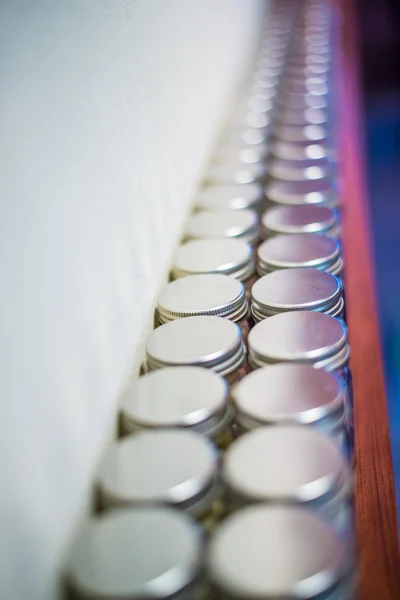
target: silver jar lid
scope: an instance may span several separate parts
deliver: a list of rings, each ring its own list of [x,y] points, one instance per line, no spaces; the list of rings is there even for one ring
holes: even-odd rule
[[[228,403],[229,388],[225,379],[212,371],[198,367],[168,367],[144,375],[137,380],[123,394],[121,406],[121,415],[122,427],[125,433],[132,433],[146,429],[189,428],[212,437],[217,435],[231,423],[231,412]]]
[[[199,212],[191,216],[186,222],[184,232],[185,239],[218,239],[231,238],[240,239],[254,245],[259,241],[259,221],[257,213],[248,209],[243,210],[213,211],[205,211]]]
[[[329,133],[326,126],[321,125],[309,124],[303,126],[289,125],[281,123],[276,123],[273,128],[273,134],[278,138],[291,143],[296,143],[305,141],[314,143],[323,142],[329,139]]]
[[[338,216],[335,210],[327,206],[313,205],[302,205],[288,206],[275,206],[270,208],[262,215],[261,222],[261,236],[265,238],[273,235],[282,234],[319,233],[337,237],[339,230]]]
[[[323,179],[332,175],[333,173],[333,164],[325,158],[315,160],[311,159],[307,159],[298,161],[271,157],[267,163],[267,170],[270,177],[280,180],[298,181],[309,180]]]
[[[226,164],[218,164],[210,165],[206,174],[205,179],[207,183],[212,185],[219,184],[227,185],[232,184],[244,184],[255,183],[263,180],[265,176],[265,167],[263,163],[245,164],[239,161]]]
[[[244,144],[247,146],[255,146],[255,147],[266,144],[267,135],[265,130],[249,127],[230,127],[224,134],[221,139],[221,144],[227,145],[228,144]],[[270,95],[270,90],[259,90],[256,95],[265,97]]]
[[[296,110],[300,110],[309,108],[320,109],[325,109],[329,108],[330,104],[330,98],[326,95],[320,95],[297,93],[293,93],[289,94],[280,94],[278,100],[278,104],[284,107]]]
[[[323,78],[326,81],[328,81],[331,75],[331,66],[327,63],[316,63],[312,64],[307,64],[303,65],[289,64],[285,70],[285,77],[297,81],[303,81],[311,77],[316,76]]]
[[[297,235],[287,234],[282,234],[270,237],[259,246],[258,251],[258,259],[257,270],[260,275],[264,275],[278,269],[289,268],[312,267],[327,271],[336,275],[337,263],[340,259],[340,247],[338,241],[328,236],[311,233],[302,233]]]
[[[309,365],[289,364],[277,364],[258,369],[249,374],[232,389],[232,397],[237,412],[236,419],[239,425],[247,431],[265,425],[289,424],[308,425],[324,425],[329,423],[335,428],[337,424],[341,422],[345,411],[343,384],[335,375]]]
[[[204,188],[197,197],[195,204],[196,208],[202,210],[216,211],[223,210],[232,210],[253,209],[259,212],[265,205],[265,198],[262,186],[255,184],[242,185],[212,186]]]
[[[275,315],[256,324],[250,332],[248,338],[249,351],[248,360],[254,369],[268,364],[284,362],[313,364],[315,368],[337,369],[347,363],[349,355],[346,327],[342,321],[324,313],[308,311],[295,311]]]
[[[311,143],[305,140],[303,144],[294,144],[281,140],[276,139],[271,141],[269,148],[270,154],[272,156],[286,160],[291,160],[295,161],[302,160],[320,160],[326,158],[334,160],[335,152],[331,146],[326,145],[326,142],[322,143]]]
[[[228,375],[236,370],[243,364],[245,357],[245,351],[240,328],[230,320],[214,316],[195,316],[172,321],[156,329],[149,334],[146,344],[147,367],[150,371],[169,366],[203,366],[224,375]]]
[[[229,517],[222,523],[211,541],[208,556],[208,566],[209,576],[214,585],[229,599],[257,599],[274,600],[278,598],[309,600],[323,597],[327,600],[333,600],[336,586],[349,575],[353,568],[349,550],[328,524],[310,511],[297,507],[265,506],[253,506],[244,509]],[[351,600],[347,595],[343,595],[340,600]]]
[[[281,109],[275,112],[275,118],[281,123],[294,126],[305,126],[310,124],[317,125],[321,125],[326,124],[329,120],[329,114],[326,109],[308,108],[299,110],[287,109]]]
[[[273,110],[274,104],[273,100],[275,96],[275,92],[271,91],[270,93],[266,92],[261,94],[254,94],[249,97],[247,101],[247,105],[250,110],[254,112],[269,112]]]
[[[226,143],[219,146],[212,160],[217,164],[235,164],[239,163],[248,164],[254,164],[265,160],[267,153],[267,146],[263,144],[253,145],[246,145],[239,140],[230,144]]]
[[[168,508],[150,509],[122,509],[99,517],[87,519],[71,548],[66,567],[67,584],[77,598],[104,600],[115,598],[130,600],[138,599],[159,600],[177,595],[193,583],[198,576],[201,563],[202,542],[199,527],[186,515]]]
[[[113,444],[101,461],[97,475],[97,486],[100,504],[103,508],[117,506],[130,506],[143,507],[169,505],[186,511],[197,517],[199,511],[209,509],[214,499],[207,506],[203,506],[210,493],[216,488],[218,471],[218,454],[212,442],[206,437],[194,431],[182,429],[143,431],[121,439]]]
[[[264,276],[254,283],[251,290],[251,308],[253,316],[256,322],[279,313],[297,310],[306,310],[322,312],[336,316],[337,311],[343,308],[342,286],[340,280],[329,273],[313,268],[301,268],[297,269],[287,269],[279,270]]]
[[[261,427],[246,433],[227,449],[223,458],[222,477],[231,498],[241,504],[256,502],[270,502],[302,504],[323,509],[323,502],[332,510],[332,500],[337,505],[351,495],[351,476],[345,457],[333,439],[314,428],[295,425],[278,425],[274,427]]]
[[[235,239],[221,239],[219,240],[192,240],[180,246],[176,252],[172,264],[172,277],[176,279],[190,275],[212,273],[216,273],[230,275],[242,281],[248,279],[254,272],[254,261],[253,252],[251,246],[244,241]]]
[[[321,204],[336,207],[338,204],[338,197],[335,184],[328,178],[322,179],[308,179],[301,181],[294,181],[272,180],[266,185],[265,192],[268,200],[275,203],[287,205],[308,204]]]
[[[166,285],[160,293],[157,304],[158,315],[160,323],[166,323],[176,319],[199,315],[211,315],[228,318],[236,323],[248,315],[248,307],[243,284],[235,278],[218,274],[206,274],[185,277],[174,281]]]

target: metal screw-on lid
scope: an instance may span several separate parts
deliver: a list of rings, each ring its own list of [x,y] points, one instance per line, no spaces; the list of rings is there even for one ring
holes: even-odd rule
[[[286,206],[275,206],[270,208],[262,215],[261,222],[261,236],[265,238],[277,234],[286,234],[317,233],[330,235],[332,237],[337,237],[339,233],[339,229],[338,216],[335,210],[327,206],[315,205],[288,205]]]
[[[302,141],[317,142],[323,141],[329,138],[329,133],[326,127],[320,125],[308,124],[304,126],[288,125],[282,123],[278,123],[273,127],[273,132],[276,137],[291,143],[304,142]]]
[[[213,437],[231,416],[228,406],[228,398],[229,388],[225,379],[212,371],[199,367],[168,367],[144,375],[126,390],[123,396],[121,405],[122,425],[125,432],[133,432],[145,429],[189,428]]]
[[[160,600],[179,593],[197,578],[201,562],[201,533],[199,527],[186,515],[170,509],[143,509],[122,509],[103,516],[88,519],[83,526],[70,551],[66,568],[67,583],[78,598],[87,599],[108,600],[115,597],[124,600],[144,599],[151,600]]]
[[[259,222],[257,213],[247,209],[242,210],[216,211],[203,211],[195,214],[188,219],[185,226],[184,235],[186,239],[214,239],[233,238],[243,240],[253,245],[259,240]]]
[[[181,429],[143,431],[121,439],[113,444],[104,457],[100,465],[97,476],[97,483],[101,506],[106,507],[122,505],[143,506],[151,506],[169,505],[183,509],[195,514],[199,504],[216,484],[218,470],[217,463],[217,452],[211,441],[206,437],[194,431]]]
[[[326,158],[322,158],[317,160],[307,159],[298,161],[278,158],[271,158],[267,163],[267,169],[269,176],[279,180],[288,180],[292,181],[313,180],[320,179],[328,177],[333,174],[333,164]]]
[[[258,146],[266,144],[266,134],[265,130],[251,127],[238,127],[232,128],[225,132],[221,140],[222,144],[244,144],[248,146]],[[270,90],[260,90],[256,94],[265,97],[270,97]]]
[[[285,598],[307,600],[323,597],[327,600],[333,600],[336,585],[352,571],[353,565],[346,545],[335,533],[328,524],[308,510],[296,507],[251,506],[240,511],[224,520],[211,541],[208,556],[209,577],[216,587],[229,599],[268,599]],[[347,595],[342,595],[340,600],[351,600]]]
[[[245,296],[245,290],[243,284],[238,280],[227,275],[211,274],[184,277],[166,285],[162,290],[158,299],[157,308],[160,322],[165,323],[180,318],[199,315],[211,315],[228,318],[236,322],[244,318],[248,312],[248,307]]]
[[[213,211],[226,210],[232,210],[253,209],[259,212],[265,205],[265,197],[262,187],[256,184],[249,184],[245,185],[235,185],[206,187],[201,191],[196,200],[195,205],[197,209]]]
[[[332,148],[326,145],[326,141],[316,143],[305,140],[302,144],[298,143],[295,144],[281,140],[276,139],[271,141],[269,148],[270,155],[286,160],[291,160],[295,161],[312,159],[313,160],[319,160],[325,158],[334,159],[334,152]]]
[[[275,315],[256,324],[250,332],[248,337],[249,353],[249,361],[254,368],[261,367],[268,364],[281,362],[302,363],[312,364],[317,368],[337,369],[347,363],[349,352],[347,342],[347,331],[343,322],[327,314],[309,311],[295,311]]]
[[[319,64],[319,63],[301,65],[295,64],[289,64],[285,70],[284,76],[286,78],[298,81],[303,81],[306,79],[316,76],[320,77],[326,81],[329,80],[331,73],[330,65],[326,63]]]
[[[244,434],[229,447],[223,458],[222,477],[231,496],[237,499],[239,503],[260,502],[301,503],[321,506],[326,501],[331,509],[330,501],[339,495],[342,501],[342,491],[344,487],[349,494],[351,479],[345,457],[332,439],[314,428],[291,425],[280,425],[273,427],[260,427]]]
[[[334,428],[344,415],[344,392],[343,385],[335,375],[309,365],[289,364],[277,364],[258,369],[248,375],[232,389],[232,396],[237,412],[237,422],[247,431],[263,425],[287,424],[314,425],[331,423]]]
[[[175,320],[160,327],[150,333],[146,343],[147,365],[149,371],[168,366],[202,366],[213,370],[223,375],[228,375],[241,366],[245,358],[245,349],[242,340],[240,328],[230,320],[213,316],[197,316]]]
[[[180,246],[176,252],[172,264],[172,275],[174,279],[190,275],[212,273],[218,273],[232,276],[242,281],[248,279],[254,272],[254,261],[252,248],[249,244],[242,240],[230,239],[221,239],[219,240],[192,240]]]
[[[313,268],[300,268],[298,269],[287,269],[279,270],[264,276],[254,283],[251,292],[252,299],[251,308],[254,319],[258,321],[278,313],[299,310],[320,311],[335,316],[343,309],[342,286],[339,280],[329,273]]]
[[[319,125],[327,123],[329,120],[329,114],[326,109],[308,108],[298,110],[280,108],[274,115],[278,121],[287,125],[300,126],[305,126],[310,124]]]
[[[330,272],[335,275],[340,273],[342,269],[342,265],[340,255],[340,247],[338,241],[328,236],[311,233],[302,233],[297,235],[287,234],[283,234],[270,237],[260,245],[257,252],[258,258],[257,271],[261,276],[278,269],[289,268],[313,267]]]
[[[267,153],[267,146],[263,144],[253,145],[246,145],[239,140],[238,141],[224,144],[219,147],[218,148],[213,158],[214,162],[218,164],[235,164],[239,163],[248,164],[253,164],[265,160]]]
[[[330,97],[326,95],[321,95],[298,93],[293,93],[289,94],[279,94],[278,102],[281,106],[296,110],[300,110],[309,108],[320,109],[324,109],[329,108],[330,102]]]
[[[265,176],[265,167],[263,163],[245,164],[239,161],[226,164],[218,164],[210,165],[205,177],[205,181],[210,184],[243,184],[254,183],[262,180]]]
[[[268,200],[275,203],[287,205],[308,204],[321,204],[336,207],[338,204],[338,197],[335,185],[329,178],[322,179],[306,179],[302,181],[272,180],[266,185],[265,192]]]

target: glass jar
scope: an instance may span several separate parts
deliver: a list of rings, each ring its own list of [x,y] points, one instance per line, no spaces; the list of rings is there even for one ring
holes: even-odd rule
[[[230,320],[214,316],[195,316],[172,321],[156,329],[149,334],[146,343],[146,352],[147,370],[151,371],[161,368],[173,366],[201,366],[212,370],[225,377],[231,384],[240,379],[247,373],[246,352],[242,337],[240,328]]]
[[[311,511],[296,507],[274,506],[252,506],[241,510],[227,518],[222,524],[211,541],[207,556],[208,576],[218,595],[225,600],[275,600],[279,598],[305,600],[354,600],[354,559],[353,552],[328,524]]]
[[[195,275],[182,278],[167,284],[162,290],[158,299],[156,311],[159,323],[164,324],[179,318],[202,315],[212,315],[226,318],[236,323],[241,328],[243,340],[246,344],[249,331],[249,308],[243,284],[238,280],[227,275],[211,274]]]
[[[267,200],[272,203],[280,205],[297,205],[301,204],[324,205],[334,208],[338,207],[339,201],[335,183],[329,178],[321,179],[308,179],[300,181],[278,180],[272,180],[267,183],[265,190]]]
[[[238,430],[242,433],[267,425],[305,425],[312,426],[333,439],[337,445],[347,453],[348,449],[345,434],[345,393],[343,382],[336,376],[321,369],[314,369],[311,365],[291,364],[277,364],[261,368],[251,373],[239,383],[233,387],[231,394],[236,413],[236,422]]]
[[[352,487],[352,475],[345,456],[335,442],[315,428],[295,425],[278,425],[273,427],[260,427],[241,436],[225,453],[222,468],[222,476],[227,492],[227,503],[231,511],[250,504],[259,503],[275,503],[302,506],[313,510],[329,522],[341,536],[349,538],[352,527],[351,517]]]
[[[121,405],[121,434],[130,434],[145,430],[180,428],[189,429],[207,436],[223,450],[233,441],[233,431],[232,427],[233,415],[232,406],[228,403],[229,387],[225,379],[212,371],[199,367],[168,367],[144,375],[138,379],[126,389],[123,395]]]
[[[347,338],[347,329],[342,321],[324,313],[307,311],[296,311],[275,315],[256,324],[250,332],[248,339],[248,362],[250,367],[254,369],[274,363],[286,363],[309,364],[337,374],[345,384],[346,418],[346,431],[352,450],[354,438],[352,380],[348,363],[350,351]]]
[[[183,429],[166,430],[142,431],[113,443],[101,461],[97,474],[96,483],[99,510],[104,510],[121,506],[144,507],[169,506],[183,511],[201,521],[207,527],[214,526],[223,513],[223,493],[218,471],[218,451],[208,438],[197,432]]]
[[[293,234],[316,233],[330,236],[337,239],[340,235],[340,227],[338,213],[333,209],[327,206],[313,205],[298,205],[296,206],[275,206],[269,209],[262,215],[261,222],[261,237],[265,239],[273,235],[280,234]]]
[[[305,267],[312,267],[329,272],[336,276],[341,276],[343,268],[343,262],[341,257],[340,246],[337,240],[328,236],[310,233],[305,235],[304,233],[295,235],[287,234],[276,235],[268,239],[261,244],[257,251],[258,260],[257,265],[257,271],[260,276],[270,273],[279,269],[289,269]]]
[[[247,209],[242,210],[210,211],[204,211],[196,213],[187,219],[183,233],[186,240],[201,239],[222,239],[226,238],[243,240],[253,246],[257,244],[259,240],[259,221],[257,213]]]
[[[251,292],[251,310],[254,321],[258,322],[264,319],[280,313],[292,311],[304,311],[304,310],[321,312],[343,319],[344,315],[344,305],[342,284],[338,278],[325,271],[313,268],[299,268],[297,269],[283,269],[261,277],[253,286]]]
[[[224,210],[236,210],[249,209],[254,210],[259,214],[265,210],[266,206],[266,201],[262,187],[257,184],[249,184],[245,185],[210,186],[202,189],[196,199],[195,204],[195,210],[217,211]]]
[[[143,509],[121,509],[102,516],[87,519],[71,547],[65,570],[65,582],[69,598],[87,600],[109,600],[114,597],[123,600],[161,600],[173,597],[179,600],[190,600],[195,598],[202,585],[200,573],[201,569],[203,545],[201,531],[197,524],[185,514],[167,508]]]
[[[210,273],[229,275],[239,280],[244,283],[246,288],[249,292],[254,281],[255,269],[253,250],[249,244],[241,240],[233,239],[221,239],[219,240],[192,240],[178,247],[172,262],[172,270],[171,268],[172,279],[178,279],[189,275],[212,274]]]

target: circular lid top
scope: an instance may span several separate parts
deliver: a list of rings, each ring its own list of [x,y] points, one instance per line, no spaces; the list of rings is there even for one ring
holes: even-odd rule
[[[166,321],[186,317],[198,315],[209,315],[224,316],[235,315],[239,309],[245,309],[245,290],[243,284],[235,278],[218,274],[204,274],[184,277],[167,284],[160,293],[157,306],[161,319]]]
[[[222,143],[243,143],[249,146],[253,146],[264,145],[266,142],[266,134],[264,129],[260,129],[249,127],[234,127],[232,130],[232,126],[224,135],[222,139]],[[258,95],[269,95],[271,92],[264,90],[258,92]]]
[[[321,95],[298,93],[292,93],[290,94],[285,94],[280,96],[279,102],[282,106],[286,106],[293,109],[304,109],[308,108],[323,109],[329,107],[329,96],[325,95]]]
[[[305,140],[303,144],[287,142],[283,140],[275,140],[271,141],[270,150],[271,155],[287,160],[308,160],[306,159],[318,160],[330,156],[332,152],[322,143],[311,143]]]
[[[328,525],[310,511],[295,507],[252,506],[239,511],[224,521],[211,540],[208,562],[211,580],[220,588],[235,597],[256,598],[272,598],[311,599],[327,591],[336,584],[351,567],[345,545]]]
[[[129,422],[140,427],[147,428],[189,427],[203,423],[212,418],[215,414],[225,410],[227,405],[228,387],[226,380],[214,372],[200,367],[192,367],[169,367],[145,374],[126,390],[122,399],[121,411],[125,422]]]
[[[211,187],[207,187],[202,190],[196,200],[196,207],[209,210],[235,210],[249,208],[256,206],[265,199],[261,186],[254,184],[248,184],[246,185],[232,185]]]
[[[195,214],[187,220],[185,228],[185,234],[186,238],[199,239],[240,238],[244,237],[252,240],[258,236],[258,217],[255,212],[247,209],[242,210],[210,211],[203,211]]]
[[[222,373],[225,367],[225,362],[235,356],[242,351],[242,345],[240,328],[230,320],[214,316],[195,316],[172,321],[152,331],[147,338],[146,348],[148,365],[151,370],[165,366],[187,366],[192,365],[205,366]]]
[[[176,252],[173,261],[172,268],[172,272],[175,278],[181,277],[187,275],[213,273],[230,274],[236,276],[243,269],[247,269],[253,258],[252,250],[249,244],[242,240],[230,239],[220,239],[218,240],[194,240],[180,246]]]
[[[300,142],[304,140],[311,142],[318,142],[327,138],[328,136],[326,128],[320,125],[309,124],[302,126],[284,124],[280,123],[274,127],[274,134],[280,139],[290,142]]]
[[[133,510],[123,509],[90,519],[85,523],[71,549],[67,566],[67,576],[74,589],[84,597],[133,599],[137,598],[151,600],[166,598],[182,589],[196,577],[200,562],[201,540],[199,529],[187,515],[167,508],[151,509],[142,508]]]
[[[346,328],[342,322],[332,316],[317,312],[305,311],[294,311],[275,315],[256,324],[248,335],[249,352],[268,362],[308,362],[312,363],[336,354],[346,346],[347,342]]]
[[[263,163],[245,164],[239,160],[228,164],[218,164],[210,165],[205,180],[211,184],[247,184],[256,182],[262,179],[265,175],[265,168]]]
[[[272,311],[299,310],[322,310],[327,309],[337,304],[342,294],[341,282],[334,276],[324,271],[312,268],[277,270],[262,277],[254,283],[251,290],[252,302],[261,313],[263,309],[268,313]]]
[[[223,463],[222,476],[229,489],[240,496],[255,501],[269,501],[309,503],[317,500],[321,501],[325,497],[330,497],[342,486],[344,477],[347,473],[345,460],[338,447],[333,440],[316,429],[294,425],[281,425],[274,427],[260,427],[244,434],[226,450]]]
[[[275,95],[274,91],[272,90],[268,92],[256,94],[252,94],[248,100],[248,106],[251,111],[258,112],[269,112],[273,107],[273,99]]]
[[[271,237],[261,244],[258,249],[258,257],[261,264],[272,270],[283,268],[304,267],[315,267],[324,268],[329,266],[339,258],[340,254],[340,250],[339,243],[334,239],[328,236],[311,233],[302,233],[297,235],[287,234],[281,234]]]
[[[279,121],[288,125],[303,126],[310,124],[318,125],[326,123],[328,119],[328,114],[326,110],[314,108],[307,108],[298,110],[288,109],[282,109],[276,113],[276,116]]]
[[[285,81],[285,92],[289,94],[294,93],[301,93],[306,94],[308,93],[318,95],[326,95],[328,92],[328,87],[326,83],[323,78],[319,75],[313,75],[312,77],[308,77],[302,81],[290,79]]]
[[[337,225],[337,217],[335,211],[330,207],[318,205],[283,205],[281,206],[275,206],[266,211],[262,216],[261,223],[267,232],[292,234],[299,233],[320,233],[331,229]]]
[[[269,175],[279,180],[287,180],[300,181],[309,179],[314,180],[327,177],[333,169],[333,165],[326,158],[316,159],[318,160],[311,159],[299,160],[299,161],[287,159],[275,158],[270,159],[267,163],[267,167]]]
[[[326,177],[321,179],[306,179],[301,181],[277,180],[270,181],[266,186],[265,190],[267,198],[271,201],[281,204],[332,204],[337,202],[337,193],[333,182]]]
[[[343,387],[340,381],[333,374],[309,365],[295,364],[277,364],[264,367],[253,371],[238,383],[232,390],[232,394],[235,405],[239,414],[248,417],[259,425],[266,424],[312,424],[328,417],[339,419],[344,410]]]
[[[244,143],[239,140],[238,141],[224,144],[219,147],[214,157],[215,163],[222,164],[230,164],[240,162],[246,164],[258,163],[263,160],[264,160],[267,153],[266,145],[261,144],[250,146],[245,145]]]
[[[148,430],[139,432],[115,442],[103,458],[99,468],[97,479],[101,494],[118,503],[150,504],[157,505],[166,503],[176,506],[191,502],[212,485],[217,473],[217,455],[214,447],[208,438],[192,430],[178,429],[152,431]]]

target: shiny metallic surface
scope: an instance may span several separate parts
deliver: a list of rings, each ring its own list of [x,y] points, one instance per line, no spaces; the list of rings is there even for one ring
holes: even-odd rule
[[[240,211],[235,210],[223,211],[203,211],[195,214],[186,221],[184,232],[185,239],[220,239],[229,238],[240,239],[254,245],[259,239],[259,222],[257,213],[248,209],[244,209]]]
[[[321,125],[327,123],[329,119],[329,114],[327,110],[314,108],[307,108],[305,109],[296,110],[290,109],[281,109],[275,113],[275,118],[280,122],[288,125],[301,126],[305,126],[309,124]]]
[[[334,152],[331,146],[326,144],[326,141],[317,143],[305,141],[301,144],[297,143],[295,144],[281,140],[276,139],[271,141],[269,148],[271,157],[276,157],[285,160],[290,160],[299,161],[311,159],[314,160],[319,160],[325,158],[332,160],[334,156]]]
[[[265,176],[265,168],[262,163],[246,164],[239,161],[228,164],[211,164],[209,167],[205,177],[205,181],[210,184],[247,184],[262,181]]]
[[[310,512],[300,508],[263,506],[246,508],[225,520],[211,542],[208,557],[208,566],[211,579],[219,591],[225,594],[225,598],[250,599],[267,599],[286,598],[303,600],[314,598],[325,593],[327,600],[333,600],[329,593],[351,570],[353,564],[345,545],[325,522]],[[347,596],[342,596],[343,600],[348,600]]]
[[[265,145],[247,146],[238,142],[236,143],[226,144],[219,147],[216,152],[213,159],[216,164],[230,164],[240,162],[244,164],[254,164],[259,162],[265,160],[267,153],[267,149]]]
[[[251,373],[234,387],[232,391],[232,397],[237,413],[238,424],[248,430],[265,425],[287,424],[298,425],[325,425],[328,421],[334,429],[338,422],[342,421],[344,413],[344,390],[342,382],[334,375],[323,370],[319,370],[310,365],[286,364],[278,364],[261,368]]]
[[[273,128],[274,137],[293,143],[306,141],[312,143],[324,142],[329,140],[329,132],[325,126],[311,124],[303,126],[276,124]]]
[[[347,331],[345,326],[340,320],[320,312],[304,311],[294,311],[275,315],[256,324],[250,332],[248,339],[249,349],[249,359],[253,365],[262,366],[273,363],[286,362],[291,362],[317,364],[324,360],[332,360],[347,347]]]
[[[253,251],[250,245],[244,241],[235,239],[221,239],[219,240],[192,240],[178,247],[172,262],[172,274],[174,279],[190,275],[198,274],[215,273],[230,275],[242,281],[246,280],[254,271]]]
[[[244,361],[245,355],[240,328],[230,320],[212,316],[196,316],[172,321],[158,328],[150,333],[146,342],[147,365],[149,370],[170,366],[204,366],[224,375],[232,372]]]
[[[338,206],[338,192],[335,183],[328,178],[321,179],[309,179],[301,181],[293,181],[273,180],[267,183],[265,187],[265,193],[268,200],[277,204],[290,205],[306,204],[323,205],[334,207]]]
[[[233,210],[252,209],[259,212],[265,204],[265,198],[262,186],[255,184],[248,184],[245,185],[209,186],[200,191],[195,202],[195,208],[203,210]]]
[[[342,286],[340,281],[334,276],[327,272],[312,268],[300,268],[298,269],[285,269],[273,272],[260,278],[253,286],[251,291],[252,301],[252,311],[256,310],[258,315],[265,318],[281,312],[297,310],[312,310],[322,312],[327,312],[337,305],[342,296]]]
[[[106,507],[123,505],[140,506],[154,506],[169,505],[190,511],[216,482],[217,472],[217,453],[211,441],[197,432],[183,429],[143,431],[122,439],[112,445],[101,461],[97,475],[97,484],[102,506]]]
[[[284,107],[295,110],[301,110],[309,108],[318,109],[329,109],[330,105],[330,98],[326,95],[317,95],[309,93],[308,94],[300,93],[293,93],[289,94],[285,94],[280,96],[278,100],[278,104]]]
[[[173,594],[180,598],[180,592],[196,579],[198,575],[201,559],[201,533],[197,526],[186,515],[167,509],[150,509],[120,510],[99,518],[91,518],[86,521],[72,547],[67,562],[67,576],[69,584],[79,598],[101,599],[118,598],[122,600],[146,599],[151,600],[166,598]]]
[[[337,212],[333,209],[327,206],[313,205],[305,205],[285,206],[274,206],[267,210],[261,217],[261,235],[265,238],[277,234],[323,233],[336,238],[339,228],[339,222]]]
[[[299,161],[280,159],[282,158],[271,158],[267,163],[268,176],[280,180],[297,181],[323,179],[329,177],[331,177],[334,173],[334,168],[332,162],[323,158],[316,160],[309,159]]]

